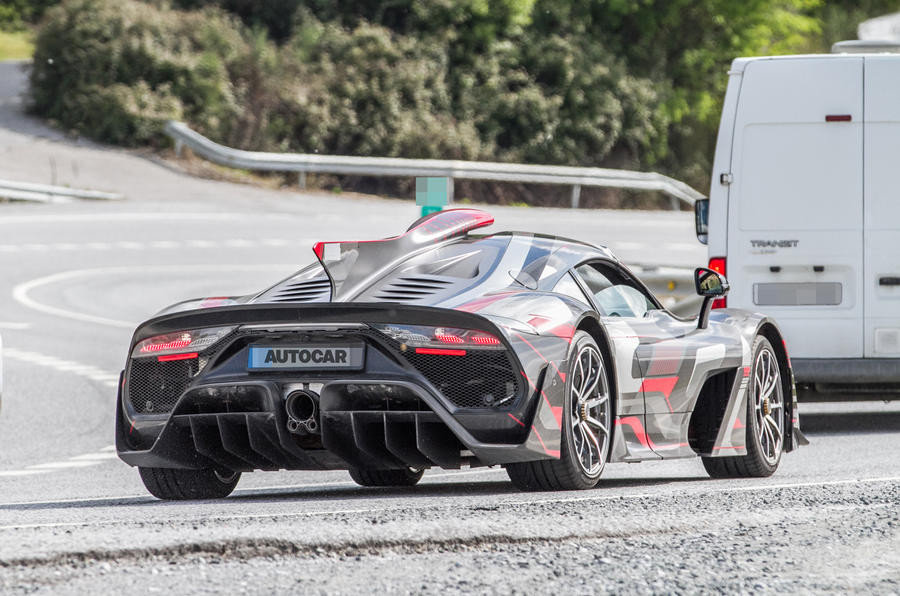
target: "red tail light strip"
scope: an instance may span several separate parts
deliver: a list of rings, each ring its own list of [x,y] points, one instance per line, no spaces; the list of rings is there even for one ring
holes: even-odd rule
[[[463,349],[453,349],[431,348],[415,348],[415,353],[418,354],[434,355],[455,356],[466,356],[467,351]]]
[[[194,359],[198,358],[198,353],[186,353],[182,354],[177,354],[158,356],[157,359],[160,362],[178,361],[183,360]]]

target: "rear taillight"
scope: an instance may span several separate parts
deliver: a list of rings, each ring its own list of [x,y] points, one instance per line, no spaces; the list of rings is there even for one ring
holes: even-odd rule
[[[492,334],[480,330],[446,327],[438,327],[410,325],[372,324],[372,327],[401,344],[401,349],[414,349],[416,353],[438,355],[461,356],[466,354],[466,349],[488,350],[493,349],[503,349],[501,341]]]
[[[182,331],[150,337],[139,342],[133,347],[132,358],[149,357],[155,357],[160,361],[169,361],[196,358],[200,352],[213,345],[233,331],[235,327],[217,327]]]
[[[726,265],[726,257],[713,257],[709,259],[709,264],[708,268],[727,278]],[[727,297],[719,298],[713,301],[711,309],[726,308],[727,306]]]

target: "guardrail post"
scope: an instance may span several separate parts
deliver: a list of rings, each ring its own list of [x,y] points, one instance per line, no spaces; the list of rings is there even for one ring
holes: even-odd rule
[[[454,178],[448,176],[447,183],[447,204],[452,205],[454,201]]]
[[[305,190],[307,187],[306,172],[301,170],[298,174],[298,185],[300,189]]]
[[[571,189],[571,208],[575,209],[579,208],[581,187],[580,185],[573,185]]]
[[[175,144],[175,153],[177,158],[181,158],[182,157],[183,147],[183,142],[180,140],[176,139]]]
[[[681,208],[681,203],[679,199],[673,196],[668,197],[670,198],[671,209],[675,211],[679,211]]]

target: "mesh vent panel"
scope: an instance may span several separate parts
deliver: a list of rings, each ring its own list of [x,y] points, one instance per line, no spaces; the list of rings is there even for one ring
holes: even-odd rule
[[[177,400],[187,387],[193,377],[199,370],[199,359],[160,362],[155,358],[132,359],[130,374],[128,379],[129,399],[133,408],[140,413],[167,413],[172,410]]]
[[[481,409],[511,406],[519,392],[519,381],[515,369],[506,352],[501,350],[468,350],[466,356],[454,356],[417,354],[410,350],[402,354],[410,364],[423,374],[451,403],[460,408]]]
[[[128,392],[128,399],[136,412],[144,414],[158,414],[171,412],[180,396],[190,384],[193,378],[226,346],[234,335],[229,335],[207,352],[194,359],[159,362],[156,357],[132,359],[126,377]]]

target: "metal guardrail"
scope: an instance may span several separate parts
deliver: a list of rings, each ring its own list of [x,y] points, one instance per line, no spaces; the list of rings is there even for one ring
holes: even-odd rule
[[[695,292],[692,268],[674,267],[664,267],[648,265],[632,264],[628,266],[663,304],[667,308],[675,314],[684,317],[695,317],[699,311],[702,300]]]
[[[450,198],[452,202],[453,179],[459,179],[571,185],[571,207],[578,208],[581,186],[591,186],[662,192],[671,198],[673,209],[679,209],[679,201],[690,205],[705,196],[682,182],[660,174],[613,169],[448,160],[342,156],[310,154],[288,154],[246,151],[227,147],[214,142],[193,130],[182,122],[170,121],[165,126],[165,133],[175,141],[176,153],[180,154],[185,146],[202,157],[221,165],[248,170],[298,172],[301,187],[305,186],[305,173],[321,173],[351,175],[417,177],[447,177],[450,181]]]
[[[121,194],[82,189],[76,189],[51,185],[0,180],[0,198],[9,200],[39,202],[52,202],[61,200],[76,199],[99,200],[120,200],[124,198]]]

